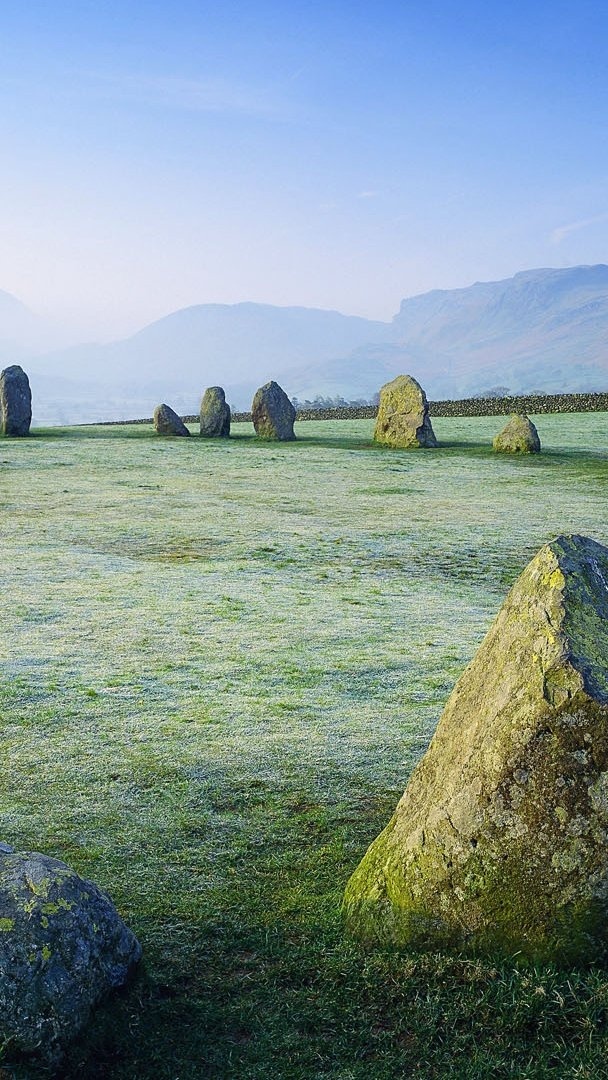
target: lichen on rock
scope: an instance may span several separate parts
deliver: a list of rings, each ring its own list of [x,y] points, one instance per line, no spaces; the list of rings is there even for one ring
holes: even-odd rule
[[[258,437],[269,440],[290,441],[295,440],[294,423],[296,416],[296,410],[286,393],[275,380],[271,380],[256,391],[252,403],[252,420]]]
[[[430,419],[428,402],[424,391],[420,385],[412,376],[401,375],[381,387],[377,418],[374,433],[374,441],[395,448],[433,448],[437,446],[437,442]]]
[[[141,949],[134,935],[121,920],[109,897],[92,882],[83,879],[61,861],[36,853],[13,853],[4,843],[0,851],[0,1042],[9,1051],[36,1056],[51,1065],[58,1063],[65,1046],[85,1024],[93,1008],[108,991],[122,985],[141,956]]]
[[[445,947],[514,956],[531,961],[569,962],[591,960],[607,947],[608,928],[608,549],[582,536],[563,536],[542,548],[512,588],[482,645],[452,692],[428,750],[414,772],[390,823],[369,849],[347,886],[343,908],[349,929],[366,939],[425,947]]]
[[[28,376],[19,365],[12,365],[0,372],[0,433],[9,436],[25,436],[29,435],[32,416],[32,396]]]
[[[540,439],[536,427],[525,414],[516,414],[511,416],[508,422],[498,435],[493,439],[493,449],[498,452],[509,453],[538,453],[541,449]]]
[[[225,399],[225,393],[222,387],[214,386],[206,389],[201,402],[200,411],[200,436],[207,438],[226,438],[230,437],[231,410]]]
[[[182,420],[174,410],[164,402],[155,408],[153,416],[153,421],[156,432],[161,435],[176,436],[190,436],[190,432]]]

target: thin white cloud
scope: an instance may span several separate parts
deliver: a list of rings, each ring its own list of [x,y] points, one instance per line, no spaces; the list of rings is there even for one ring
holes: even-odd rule
[[[553,244],[559,244],[571,234],[588,227],[608,220],[608,211],[604,213],[588,218],[578,220],[559,227],[553,230],[550,235],[550,239]]]
[[[298,81],[301,77],[307,70],[307,66],[305,65],[300,67],[289,76],[287,82],[294,82]]]
[[[357,194],[357,199],[370,199],[375,197],[380,193],[376,190],[363,190]]]

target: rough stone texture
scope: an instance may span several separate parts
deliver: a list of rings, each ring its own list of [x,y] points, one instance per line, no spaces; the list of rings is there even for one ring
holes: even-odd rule
[[[156,407],[154,411],[153,422],[157,433],[162,435],[183,436],[189,436],[190,432],[179,416],[168,405],[163,403]]]
[[[13,365],[0,372],[0,431],[3,435],[14,436],[25,436],[29,434],[32,416],[31,401],[31,391],[27,375],[19,365]]]
[[[429,408],[425,392],[416,380],[410,376],[401,375],[383,386],[381,390],[374,436],[374,441],[396,448],[436,447],[437,443],[429,415]]]
[[[225,393],[222,387],[211,387],[206,389],[202,399],[200,410],[200,435],[209,438],[227,438],[230,434],[231,410],[225,399]]]
[[[347,922],[354,932],[373,940],[510,955],[541,962],[579,962],[604,952],[608,935],[608,549],[588,538],[561,537],[541,549],[512,588],[486,638],[453,691],[425,756],[416,768],[391,822],[369,849],[347,886],[344,905]]]
[[[285,392],[273,379],[257,390],[252,403],[252,420],[257,434],[260,438],[286,441],[295,439],[294,429],[293,425],[296,417],[296,410]]]
[[[525,414],[516,414],[511,417],[506,425],[493,441],[493,447],[495,451],[509,453],[538,453],[541,449],[540,441],[536,427]]]
[[[85,1024],[93,1007],[109,990],[123,985],[142,951],[134,935],[121,920],[109,898],[92,882],[82,879],[61,861],[36,853],[12,853],[4,843],[0,855],[0,1042],[7,1042],[9,1051],[37,1055],[51,1064],[58,1061],[65,1045]]]

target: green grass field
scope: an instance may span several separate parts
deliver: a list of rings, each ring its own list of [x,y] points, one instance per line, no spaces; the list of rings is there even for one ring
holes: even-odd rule
[[[66,1058],[65,1080],[191,1080],[195,1078],[361,1080],[409,1078],[608,1078],[608,972],[527,969],[454,957],[365,950],[343,935],[339,910],[344,885],[364,851],[387,821],[429,739],[451,688],[483,637],[509,586],[541,544],[561,532],[580,532],[608,544],[608,414],[549,415],[536,419],[545,452],[536,458],[493,455],[490,440],[505,418],[437,419],[433,424],[442,445],[437,451],[399,452],[372,446],[372,421],[301,422],[295,444],[259,443],[248,425],[236,426],[230,442],[158,438],[146,427],[106,427],[37,431],[31,439],[0,441],[3,573],[1,705],[0,841],[57,856],[106,889],[144,946],[144,963],[132,986],[104,1007]],[[10,1062],[10,1075],[39,1077],[44,1071]]]

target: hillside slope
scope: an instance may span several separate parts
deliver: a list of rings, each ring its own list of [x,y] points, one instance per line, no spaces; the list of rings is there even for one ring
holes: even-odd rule
[[[503,281],[479,283],[463,289],[434,291],[404,300],[391,324],[314,309],[277,307],[247,303],[232,305],[200,305],[178,311],[146,327],[130,338],[110,345],[76,347],[30,360],[37,422],[76,421],[150,415],[155,404],[165,399],[181,412],[194,412],[203,388],[220,382],[233,406],[248,407],[254,388],[273,377],[301,400],[316,397],[368,398],[393,375],[408,371],[422,382],[431,398],[465,397],[496,385],[507,386],[513,393],[543,390],[548,392],[605,390],[608,386],[608,266],[603,265],[525,271]],[[3,335],[3,313],[0,305],[0,342]]]

